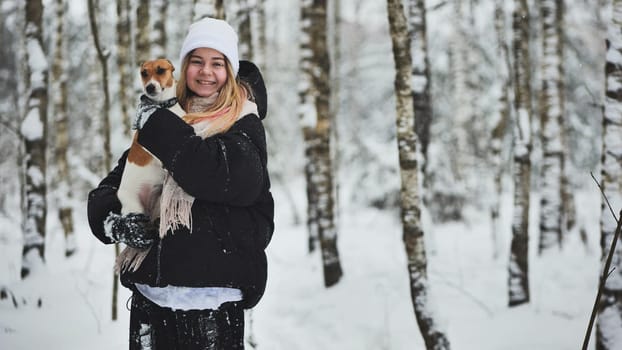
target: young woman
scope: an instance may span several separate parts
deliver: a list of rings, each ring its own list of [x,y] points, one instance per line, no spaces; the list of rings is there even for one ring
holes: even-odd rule
[[[273,233],[273,203],[268,175],[265,133],[261,120],[265,116],[267,103],[265,87],[260,72],[252,63],[238,60],[236,33],[226,22],[214,19],[203,19],[191,25],[180,52],[182,66],[177,88],[178,101],[188,114],[188,124],[166,109],[141,104],[134,126],[140,130],[138,142],[161,161],[167,173],[162,191],[161,214],[158,228],[145,215],[133,213],[120,215],[120,205],[116,193],[127,156],[127,151],[112,171],[89,195],[88,206],[89,221],[93,234],[104,243],[120,242],[137,249],[144,249],[146,257],[136,270],[126,270],[121,273],[121,282],[133,291],[130,319],[130,349],[240,349],[244,347],[244,309],[253,307],[263,295],[267,277],[265,249]]]

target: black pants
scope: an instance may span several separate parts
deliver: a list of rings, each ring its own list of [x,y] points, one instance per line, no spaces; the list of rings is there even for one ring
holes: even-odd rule
[[[217,310],[201,310],[179,311],[161,307],[147,299],[136,291],[132,297],[130,323],[129,350],[217,350],[244,349],[244,312],[238,303],[225,303]]]

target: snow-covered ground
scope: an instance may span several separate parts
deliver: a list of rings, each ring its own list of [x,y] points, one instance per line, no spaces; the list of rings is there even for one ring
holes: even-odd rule
[[[291,211],[277,187],[274,191],[277,205],[276,232],[268,249],[269,279],[265,297],[247,318],[247,333],[251,332],[260,349],[422,349],[423,344],[412,310],[399,217],[395,214],[372,209],[342,210],[338,244],[345,276],[336,287],[324,289],[319,255],[306,253],[306,227],[293,225]],[[434,307],[454,349],[500,350],[577,349],[581,346],[595,295],[599,263],[598,233],[599,197],[595,190],[581,197],[582,222],[587,226],[590,241],[587,248],[576,236],[572,236],[564,250],[539,259],[535,254],[536,232],[532,229],[530,270],[532,303],[512,309],[507,307],[506,273],[507,251],[494,259],[488,213],[472,211],[468,215],[468,223],[457,223],[427,228],[428,240],[429,276]],[[61,228],[50,219],[48,242],[47,265],[43,271],[24,282],[16,282],[21,250],[19,236],[4,237],[0,244],[0,283],[7,284],[17,297],[28,301],[15,308],[10,300],[0,301],[0,349],[12,350],[49,349],[126,349],[129,313],[125,305],[130,293],[122,287],[119,297],[119,321],[110,321],[113,249],[102,245],[88,232],[83,203],[76,211],[79,253],[68,259],[63,257]],[[508,223],[510,205],[506,197],[502,219]],[[509,224],[503,235],[503,247],[509,247]],[[532,218],[537,219],[537,207],[532,205]],[[1,225],[12,225],[4,218]],[[40,297],[41,307],[35,306]]]

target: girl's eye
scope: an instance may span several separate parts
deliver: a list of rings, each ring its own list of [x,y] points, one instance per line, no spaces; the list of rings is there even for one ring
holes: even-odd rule
[[[191,60],[190,63],[194,65],[201,65],[202,63],[202,61],[198,60]]]

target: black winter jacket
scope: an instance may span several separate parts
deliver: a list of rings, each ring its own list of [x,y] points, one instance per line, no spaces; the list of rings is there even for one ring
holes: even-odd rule
[[[264,293],[267,277],[267,264],[264,250],[270,241],[274,228],[273,218],[274,208],[267,168],[267,158],[265,132],[261,120],[256,115],[247,115],[239,120],[225,133],[203,139],[195,135],[193,129],[170,111],[161,108],[152,115],[139,133],[139,143],[162,161],[163,165],[183,189],[195,198],[192,208],[193,233],[184,227],[174,232],[169,231],[163,239],[157,242],[136,272],[122,274],[121,281],[127,287],[132,288],[134,283],[141,283],[160,287],[168,285],[192,287],[229,287],[242,289],[244,298],[243,302],[246,309],[255,306]],[[121,205],[116,195],[127,156],[127,150],[110,174],[102,180],[98,187],[90,192],[88,202],[88,217],[92,233],[104,243],[113,243],[104,234],[103,222],[110,212],[119,213]],[[265,88],[257,101],[260,115],[265,113]]]

